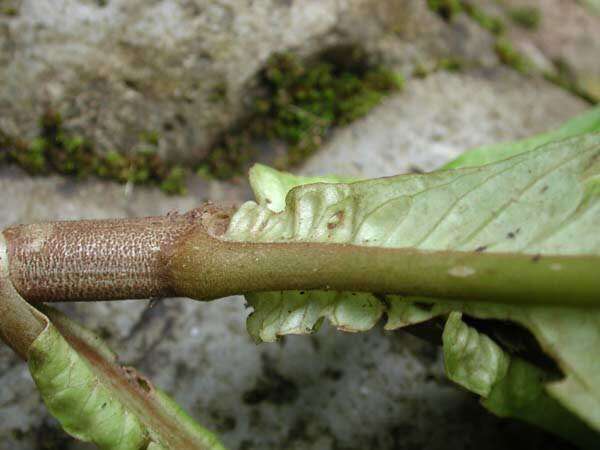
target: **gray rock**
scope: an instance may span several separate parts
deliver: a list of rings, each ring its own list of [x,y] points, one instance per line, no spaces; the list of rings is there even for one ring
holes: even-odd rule
[[[442,58],[459,59],[472,69],[465,74],[433,73],[422,79],[411,79],[403,92],[389,98],[364,119],[334,132],[331,141],[299,170],[305,173],[336,173],[368,177],[435,168],[467,148],[548,130],[587,107],[582,101],[541,79],[525,78],[499,67],[493,49],[494,37],[463,14],[448,22],[429,11],[423,0],[212,0],[10,0],[0,5],[0,131],[29,139],[37,133],[37,120],[48,105],[61,111],[67,128],[83,134],[101,149],[134,150],[144,131],[158,132],[160,154],[180,162],[201,158],[216,136],[244,114],[255,76],[271,54],[290,49],[309,56],[326,47],[358,42],[374,57],[408,76],[416,66],[430,72]],[[206,304],[180,299],[60,305],[63,310],[106,338],[124,362],[136,366],[172,395],[194,418],[220,434],[228,448],[233,449],[430,449],[505,448],[522,441],[532,449],[552,447],[553,438],[520,424],[504,422],[485,413],[474,398],[446,381],[438,349],[402,332],[385,333],[380,329],[355,335],[338,332],[326,326],[317,335],[287,337],[276,344],[253,345],[246,333],[244,299],[234,297]],[[187,210],[206,200],[239,202],[250,197],[247,184],[191,180],[187,197],[167,197],[155,189],[126,187],[102,181],[75,182],[58,177],[30,178],[16,168],[1,168],[0,173],[0,229],[14,223],[58,219],[95,218],[165,214],[172,209]],[[0,344],[0,450],[91,449],[65,436],[45,411],[24,364]],[[577,7],[550,0],[538,0],[544,10],[541,29],[536,33],[508,30],[517,43],[536,48],[542,60],[562,56],[581,73],[597,73],[598,37],[591,18],[582,18]],[[561,14],[576,17],[562,30]],[[560,10],[545,11],[559,4]]]
[[[535,6],[540,13],[540,21],[538,27],[532,30],[523,28],[513,24],[508,28],[508,37],[515,43],[517,48],[528,56],[542,67],[546,68],[553,62],[565,65],[571,73],[572,78],[592,97],[600,102],[600,58],[591,55],[600,55],[600,14],[584,2],[566,2],[559,0],[508,0],[503,3],[505,10],[526,6]]]
[[[65,127],[80,133],[102,150],[133,151],[140,142],[140,135],[146,131],[158,134],[160,154],[176,161],[196,161],[203,156],[216,137],[242,115],[256,74],[272,54],[290,49],[308,55],[329,46],[360,43],[374,56],[407,73],[417,64],[432,66],[439,59],[452,56],[478,64],[493,64],[496,58],[490,48],[491,36],[466,18],[449,25],[428,10],[425,2],[418,0],[318,0],[296,1],[267,0],[247,1],[166,0],[149,2],[142,0],[23,0],[15,3],[13,15],[0,14],[0,129],[13,136],[32,138],[37,132],[37,122],[44,109],[50,106],[63,114]]]
[[[483,145],[521,138],[549,130],[588,107],[584,102],[543,80],[521,76],[505,68],[457,74],[442,72],[435,73],[422,80],[414,79],[408,82],[404,91],[387,99],[366,117],[346,128],[337,130],[333,138],[318,154],[303,165],[302,172],[309,174],[335,173],[368,177],[387,176],[409,171],[430,171],[466,150]]]
[[[379,328],[364,334],[345,334],[325,326],[317,335],[288,337],[275,344],[253,345],[245,330],[246,311],[242,298],[234,297],[206,304],[182,299],[167,299],[152,304],[142,301],[62,305],[62,309],[100,334],[121,354],[122,361],[136,366],[167,391],[200,422],[219,433],[229,449],[345,449],[463,449],[481,447],[500,450],[522,441],[532,449],[554,446],[555,439],[519,423],[502,421],[486,413],[473,397],[445,380],[439,349],[402,332],[386,333]],[[429,171],[467,147],[519,137],[549,129],[586,107],[578,99],[545,82],[526,79],[501,69],[469,74],[435,74],[409,83],[404,93],[391,98],[363,120],[336,133],[330,143],[304,166],[304,172],[341,172],[367,177],[407,171],[415,166]],[[238,201],[249,196],[246,184],[196,182],[186,197],[166,197],[155,189],[130,189],[100,181],[77,183],[56,177],[30,179],[17,169],[0,170],[2,205],[1,225],[50,219],[161,214],[175,208],[185,211],[205,199]],[[40,401],[25,368],[4,345],[0,348],[0,424],[0,448],[10,450],[50,449],[48,441],[63,449],[90,449],[59,433]]]

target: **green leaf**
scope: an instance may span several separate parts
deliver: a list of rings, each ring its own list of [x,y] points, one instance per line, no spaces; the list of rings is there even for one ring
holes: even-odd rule
[[[285,172],[281,172],[261,164],[256,164],[249,170],[249,180],[253,190],[256,200],[261,204],[265,205],[271,210],[277,212],[282,211],[285,206],[285,199],[288,192],[294,187],[307,184],[322,183],[349,183],[357,180],[351,177],[337,176],[333,175],[325,176],[300,176]]]
[[[47,407],[66,432],[80,440],[93,443],[102,450],[186,450],[190,449],[225,450],[215,436],[197,424],[166,395],[156,388],[135,369],[118,365],[115,354],[95,335],[76,324],[60,313],[49,308],[44,310],[48,323],[29,348],[28,361],[31,374]]]
[[[482,395],[482,404],[490,411],[502,417],[511,417],[520,419],[566,437],[583,448],[596,448],[599,436],[585,424],[575,417],[557,401],[548,395],[544,386],[549,378],[544,371],[508,353],[487,336],[467,325],[461,319],[461,314],[453,311],[449,316],[443,332],[443,346],[446,371],[450,379],[472,391]]]
[[[370,330],[378,321],[384,312],[385,308],[381,301],[371,294],[327,291],[286,291],[245,295],[255,311],[248,319],[247,326],[250,334],[256,342],[264,341],[269,342],[275,341],[279,335],[309,333],[318,330],[323,318],[327,318],[338,329],[350,332],[356,332]]]
[[[324,242],[386,247],[409,247],[422,249],[527,253],[536,259],[546,254],[579,255],[600,253],[600,134],[594,133],[563,139],[582,131],[600,130],[600,107],[566,124],[558,131],[514,144],[504,144],[470,152],[467,157],[451,165],[489,164],[481,166],[349,183],[337,182],[299,185],[287,192],[285,183],[280,183],[276,195],[280,202],[285,197],[285,209],[271,208],[261,199],[270,198],[271,191],[265,186],[258,203],[248,202],[240,208],[230,223],[226,238],[237,241],[264,242]],[[513,320],[527,327],[564,373],[564,379],[543,383],[544,391],[596,429],[600,431],[600,358],[591,358],[600,344],[600,311],[569,308],[531,307],[465,303],[450,305],[437,299],[387,297],[381,298],[365,293],[309,291],[252,294],[246,298],[255,311],[248,320],[249,331],[256,340],[273,340],[280,334],[313,332],[325,316],[341,329],[359,331],[373,327],[384,309],[388,314],[387,330],[426,320],[455,310],[481,318]],[[488,380],[470,381],[467,387],[481,394],[493,393],[494,377],[488,373]],[[493,341],[481,337],[473,351],[483,347],[492,355]],[[433,308],[428,310],[418,307],[417,301],[434,302]],[[334,312],[340,309],[351,312],[340,321]],[[529,421],[545,425],[543,416]],[[463,374],[465,381],[472,372],[467,366]],[[260,183],[259,174],[253,180],[253,187]],[[476,367],[478,359],[473,356],[471,367]],[[455,365],[454,378],[462,370]],[[367,298],[369,307],[359,308]],[[277,172],[271,171],[270,177],[277,178]],[[382,308],[374,307],[377,300]]]
[[[422,175],[408,175],[344,184],[309,184],[296,187],[287,194],[285,211],[274,212],[266,201],[261,204],[250,202],[243,205],[232,218],[226,238],[237,241],[271,242],[294,241],[325,242],[387,247],[407,247],[436,250],[450,249],[467,251],[522,252],[532,254],[600,254],[600,234],[596,232],[600,207],[597,193],[600,144],[600,135],[591,134],[548,145],[540,149],[483,167],[443,171]],[[307,296],[286,293],[281,302],[260,294],[247,297],[251,305],[262,304],[258,316],[250,320],[252,336],[259,341],[262,335],[271,341],[276,335],[313,329],[321,317],[331,317],[333,301],[363,302],[368,293],[357,298],[349,293],[341,293],[320,303],[314,301],[314,294]],[[342,329],[363,330],[366,323],[375,323],[381,312],[379,308],[366,308],[372,312],[372,320],[366,320],[362,312],[354,324],[345,319]],[[303,317],[301,326],[288,326],[287,314]],[[260,333],[261,323],[269,327],[269,332]],[[275,196],[282,198],[281,189]]]
[[[473,328],[468,326],[461,320],[462,314],[458,312],[452,312],[446,322],[442,337],[443,341],[444,359],[447,376],[453,381],[482,396],[488,396],[493,386],[501,379],[505,377],[509,363],[509,358],[499,345],[486,335],[480,333]]]

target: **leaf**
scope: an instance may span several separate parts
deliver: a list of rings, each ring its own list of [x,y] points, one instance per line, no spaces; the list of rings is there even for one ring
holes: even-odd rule
[[[452,312],[446,322],[442,337],[443,341],[444,359],[447,376],[453,381],[482,396],[488,396],[493,386],[506,375],[509,363],[509,358],[499,345],[486,335],[480,333],[473,328],[468,326],[461,320],[462,314],[458,312]]]
[[[44,310],[47,322],[46,327],[30,346],[28,360],[30,372],[47,407],[66,432],[80,440],[93,443],[102,450],[182,450],[186,449],[213,450],[224,449],[215,436],[197,424],[166,395],[156,388],[134,369],[117,365],[115,354],[95,335],[79,326],[57,311],[48,308]]]
[[[272,211],[278,212],[284,209],[286,195],[294,187],[306,184],[323,183],[349,183],[357,180],[351,177],[339,176],[332,175],[326,176],[300,176],[285,172],[281,172],[261,164],[256,164],[249,170],[249,180],[253,190],[256,200],[261,204],[265,205]]]
[[[264,341],[269,342],[275,341],[277,336],[285,334],[297,334],[310,333],[318,329],[323,318],[328,318],[338,329],[353,332],[365,331],[371,329],[381,317],[385,309],[381,301],[371,294],[361,293],[310,291],[288,291],[254,294],[248,294],[246,298],[256,311],[248,318],[247,326],[250,334],[256,342]]]
[[[497,319],[508,320],[521,324],[531,331],[546,354],[554,359],[564,374],[564,378],[546,383],[545,388],[549,394],[595,429],[600,431],[600,359],[593,357],[600,346],[600,311],[571,308],[528,306],[515,306],[475,303],[455,303],[436,301],[435,307],[428,311],[423,311],[420,317],[416,311],[419,307],[411,303],[413,324],[454,311],[459,311],[470,316],[482,319]],[[390,321],[385,328],[390,329],[399,324],[408,324],[408,320],[395,317],[396,311],[402,313],[402,308],[390,308]],[[390,295],[387,302],[405,304],[405,299]]]
[[[510,355],[488,337],[462,322],[461,313],[453,312],[449,316],[443,332],[443,348],[447,375],[454,381],[470,390],[483,396],[482,403],[488,410],[502,417],[511,417],[520,419],[566,437],[583,448],[596,448],[599,436],[582,422],[576,418],[558,402],[547,394],[544,384],[549,379],[545,372],[519,358]]]
[[[232,218],[225,237],[235,241],[269,242],[294,241],[325,242],[387,247],[408,247],[437,250],[453,249],[467,251],[522,252],[532,254],[600,254],[600,234],[596,232],[600,210],[597,193],[600,145],[600,135],[590,134],[557,143],[486,166],[394,177],[343,184],[318,183],[298,186],[287,194],[285,211],[274,212],[267,203],[246,202]],[[247,297],[252,307],[261,304],[250,322],[253,338],[271,340],[278,334],[305,332],[314,329],[320,317],[329,317],[335,323],[340,322],[331,315],[338,309],[340,301],[358,304],[368,298],[370,303],[378,301],[368,293],[357,297],[350,293],[324,294],[322,303],[315,302],[315,293],[305,296],[289,292],[282,296],[259,294]],[[361,313],[352,324],[352,316],[345,317],[341,328],[351,330],[364,330],[366,325],[375,323],[381,314],[380,308],[347,307]],[[294,320],[286,318],[290,313],[302,318],[301,326],[289,326]],[[270,331],[261,332],[263,325]],[[364,316],[371,312],[370,321]]]
[[[516,144],[504,144],[477,152],[457,164],[489,164],[484,166],[442,171],[421,175],[408,175],[343,184],[313,184],[298,186],[287,193],[285,210],[276,213],[263,203],[247,202],[233,217],[227,235],[230,240],[267,242],[298,241],[348,243],[371,246],[527,253],[538,259],[545,254],[600,254],[600,135],[596,133],[573,137],[559,142],[545,142],[582,131],[600,129],[600,107],[584,116],[570,122],[550,137],[546,135]],[[456,310],[478,317],[513,320],[526,326],[538,340],[544,349],[558,364],[565,376],[562,380],[544,384],[544,389],[596,430],[600,430],[600,360],[591,357],[600,344],[600,312],[568,308],[538,308],[497,305],[453,304],[452,310],[445,302],[435,299],[388,297],[380,300],[388,315],[387,329],[392,329]],[[253,294],[247,298],[256,311],[248,319],[249,331],[256,340],[273,340],[280,334],[310,332],[324,316],[339,326],[332,313],[332,304],[318,300],[333,295],[336,307],[358,301],[350,294],[313,291],[299,298],[296,292]],[[377,321],[382,313],[377,307],[359,314],[346,316],[342,329],[361,330]],[[301,327],[289,327],[288,314],[303,318]],[[422,310],[413,301],[435,302],[432,311]],[[277,197],[284,198],[283,187]],[[543,142],[543,147],[530,150]]]

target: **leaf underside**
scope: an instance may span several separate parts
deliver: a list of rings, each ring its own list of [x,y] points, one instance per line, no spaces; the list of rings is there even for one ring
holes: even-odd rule
[[[247,202],[235,214],[226,235],[229,240],[256,242],[325,242],[396,248],[405,247],[436,250],[519,252],[533,255],[556,254],[567,255],[600,254],[600,107],[571,121],[555,132],[512,144],[503,144],[469,152],[448,167],[464,164],[470,167],[362,181],[340,183],[338,178],[313,180],[287,174],[280,174],[262,166],[255,166],[251,173],[251,182],[260,203]],[[484,319],[499,319],[517,322],[531,331],[544,351],[556,362],[564,376],[559,380],[540,380],[538,369],[507,353],[508,363],[501,363],[502,358],[485,368],[488,372],[482,380],[482,360],[477,359],[475,350],[492,355],[495,343],[485,335],[474,341],[473,350],[454,360],[456,370],[447,368],[451,377],[467,388],[483,396],[484,405],[497,414],[514,416],[544,426],[585,446],[589,445],[589,428],[575,420],[562,420],[568,427],[554,427],[556,408],[536,409],[533,405],[540,397],[530,396],[532,413],[507,412],[507,380],[527,380],[526,389],[537,392],[572,412],[592,428],[600,431],[600,358],[592,358],[600,346],[600,312],[573,308],[448,303],[438,299],[391,296],[380,298],[368,293],[309,291],[286,291],[246,295],[254,311],[248,319],[248,330],[256,341],[272,341],[282,334],[313,332],[325,317],[339,328],[348,331],[364,331],[373,327],[383,315],[387,315],[386,329],[395,329],[456,311]],[[431,303],[435,307],[430,310],[420,308],[415,301]]]
[[[31,374],[47,407],[66,432],[82,441],[94,443],[101,450],[224,450],[214,435],[198,425],[165,394],[153,386],[148,380],[131,368],[123,367],[117,363],[115,354],[103,344],[99,337],[79,326],[57,311],[45,307],[44,312],[47,319],[46,327],[29,348],[28,363]]]

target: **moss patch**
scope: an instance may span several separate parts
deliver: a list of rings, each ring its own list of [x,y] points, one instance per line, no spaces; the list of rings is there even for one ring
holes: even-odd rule
[[[101,154],[86,140],[79,135],[63,130],[61,116],[57,112],[49,110],[41,118],[39,136],[30,142],[12,138],[0,131],[0,163],[14,163],[33,175],[42,175],[56,173],[82,179],[93,175],[118,182],[159,186],[164,191],[170,194],[181,194],[185,192],[185,173],[182,168],[167,163],[156,154],[158,137],[155,133],[146,133],[140,138],[144,144],[135,155],[126,155],[117,151],[111,151]]]
[[[281,168],[288,168],[297,164],[313,153],[323,142],[332,127],[347,124],[365,115],[388,94],[401,88],[404,81],[400,76],[380,66],[369,64],[367,56],[363,51],[355,47],[343,47],[326,51],[307,61],[303,61],[293,54],[280,54],[271,58],[259,75],[259,93],[251,102],[251,113],[234,130],[224,134],[199,167],[201,173],[208,173],[218,178],[228,178],[242,172],[257,152],[252,145],[261,141],[282,142],[287,148],[286,155],[274,164]]]
[[[463,9],[461,0],[428,0],[428,5],[431,10],[447,21],[451,20],[454,16],[460,13]]]
[[[460,72],[465,69],[468,63],[459,58],[442,58],[437,61],[429,67],[422,64],[416,64],[416,65],[412,73],[413,77],[422,79],[426,77],[431,74],[441,70],[451,72]]]
[[[428,0],[428,7],[446,21],[450,21],[460,13],[464,13],[476,22],[483,28],[495,34],[500,34],[505,30],[505,25],[501,18],[488,14],[473,1],[461,0]]]
[[[529,73],[533,67],[531,61],[515,48],[513,44],[508,39],[500,37],[495,41],[495,52],[502,63],[510,67],[523,74]]]
[[[565,60],[557,59],[553,61],[555,72],[546,72],[543,74],[546,79],[551,82],[592,104],[598,103],[598,98],[583,88],[575,73]]]
[[[475,2],[462,1],[462,6],[466,14],[483,28],[496,35],[502,34],[505,30],[505,23],[501,18],[487,13],[481,8],[477,6]]]
[[[257,143],[284,143],[287,150],[274,164],[280,168],[287,168],[297,164],[316,151],[333,127],[347,124],[365,115],[388,94],[401,88],[404,81],[400,76],[378,65],[370,64],[364,51],[352,46],[331,49],[309,60],[303,60],[292,54],[280,54],[271,58],[259,75],[257,94],[250,99],[250,111],[244,120],[221,136],[196,169],[198,173],[211,177],[226,179],[241,174],[258,155]],[[160,136],[156,132],[148,131],[139,136],[140,144],[136,153],[132,155],[115,150],[101,153],[88,141],[79,135],[64,129],[60,115],[49,110],[41,119],[39,136],[29,142],[7,136],[0,131],[0,163],[15,163],[34,176],[56,173],[82,179],[91,175],[119,182],[159,186],[167,194],[180,194],[184,192],[187,172],[181,167],[169,164],[156,154]],[[228,95],[225,84],[216,84],[211,101],[222,101]]]
[[[19,15],[19,10],[20,2],[17,0],[0,0],[0,16],[8,16],[10,17]]]
[[[509,16],[513,22],[522,27],[528,29],[535,29],[538,27],[541,20],[541,14],[539,9],[533,6],[522,6],[524,7],[513,8],[508,11]]]

